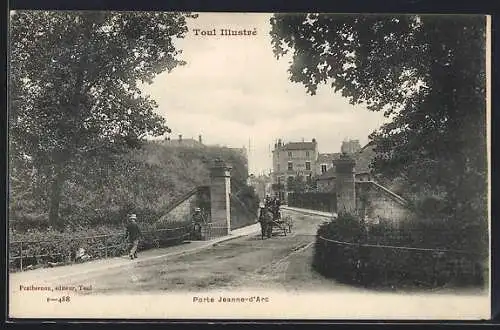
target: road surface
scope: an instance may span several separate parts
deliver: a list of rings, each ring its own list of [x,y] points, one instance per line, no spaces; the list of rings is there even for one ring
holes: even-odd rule
[[[341,290],[358,290],[325,278],[310,269],[316,230],[324,218],[305,215],[294,215],[294,227],[291,234],[285,236],[277,231],[271,239],[261,240],[259,233],[220,243],[212,247],[190,254],[171,257],[165,257],[131,263],[120,267],[72,276],[71,278],[59,279],[53,285],[75,286],[82,285],[93,288],[87,291],[78,291],[84,294],[145,293],[159,291],[177,292],[188,291],[196,292],[222,289],[226,290],[250,288],[254,289],[291,290],[310,291],[330,289]]]
[[[109,268],[104,264],[93,270],[72,271],[70,276],[50,278],[42,275],[36,280],[52,287],[61,286],[78,288],[83,285],[91,290],[75,290],[75,294],[93,295],[135,293],[180,292],[200,292],[218,290],[226,291],[251,289],[252,290],[293,291],[305,292],[368,293],[372,290],[339,283],[334,280],[326,278],[312,270],[311,265],[314,248],[315,235],[319,224],[326,220],[324,217],[294,213],[294,226],[291,233],[286,236],[277,231],[272,238],[261,240],[260,235],[257,233],[218,243],[210,247],[182,255],[149,257],[145,254],[142,262],[139,257],[138,262],[125,259],[117,265]],[[11,283],[14,289],[31,281],[15,281]],[[447,293],[455,290],[437,289],[431,293]],[[472,294],[482,294],[473,289]]]
[[[409,319],[418,318],[441,319],[477,319],[489,314],[489,296],[479,292],[431,292],[410,294],[400,291],[386,294],[372,290],[342,284],[315,273],[311,268],[316,228],[325,217],[295,214],[293,233],[286,236],[276,236],[262,241],[257,233],[221,242],[214,246],[183,255],[177,254],[149,256],[147,251],[142,255],[143,261],[116,260],[112,268],[105,259],[95,265],[83,264],[69,268],[65,277],[49,275],[52,271],[25,274],[11,279],[10,315],[17,317],[151,318],[171,318],[173,314],[180,318],[229,318],[236,316],[250,318],[336,318],[384,318]],[[246,292],[253,296],[267,297],[273,305],[247,304],[225,304],[223,309],[217,304],[193,304],[193,297],[231,297],[230,292]],[[19,287],[32,285],[45,286],[52,291],[31,292]]]

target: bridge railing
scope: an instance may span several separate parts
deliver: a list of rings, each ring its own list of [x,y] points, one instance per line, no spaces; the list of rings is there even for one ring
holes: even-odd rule
[[[202,236],[204,240],[209,240],[227,235],[227,226],[224,226],[220,224],[216,223],[208,222],[210,223],[205,223],[203,226],[203,231]]]

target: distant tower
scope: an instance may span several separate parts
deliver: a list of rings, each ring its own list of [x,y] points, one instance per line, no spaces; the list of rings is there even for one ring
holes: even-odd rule
[[[347,154],[353,154],[358,152],[361,150],[361,146],[359,142],[359,140],[344,140],[342,143],[341,148],[341,152]]]

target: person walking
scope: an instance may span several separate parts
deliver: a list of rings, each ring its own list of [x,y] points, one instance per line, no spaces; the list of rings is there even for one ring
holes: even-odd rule
[[[130,259],[138,258],[137,257],[137,251],[139,240],[139,239],[142,235],[142,234],[139,227],[137,223],[137,218],[136,214],[131,214],[130,213],[128,221],[129,219],[126,229],[126,238],[128,238],[129,243],[131,246],[129,251],[129,255]]]

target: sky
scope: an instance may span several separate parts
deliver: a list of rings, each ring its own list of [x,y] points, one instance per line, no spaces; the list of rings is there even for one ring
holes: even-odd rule
[[[188,31],[184,39],[176,40],[176,46],[183,51],[180,58],[188,64],[175,68],[172,72],[159,74],[151,85],[144,86],[143,90],[154,98],[159,105],[157,112],[166,118],[167,124],[172,130],[171,139],[177,139],[180,133],[185,138],[197,138],[201,133],[204,144],[215,144],[238,148],[246,147],[249,155],[249,172],[255,174],[268,173],[272,166],[271,151],[278,137],[287,142],[317,139],[319,152],[339,152],[342,141],[346,139],[359,139],[362,146],[368,142],[368,135],[388,120],[380,113],[372,112],[361,106],[351,106],[347,99],[335,93],[327,86],[319,87],[316,96],[307,95],[304,85],[290,82],[288,71],[290,58],[276,59],[272,51],[270,32],[271,26],[269,20],[272,14],[230,13],[199,13],[199,18],[188,20]],[[256,35],[244,36],[220,36],[220,29],[256,30]],[[207,30],[215,29],[218,35],[212,36],[196,34],[194,29]]]

